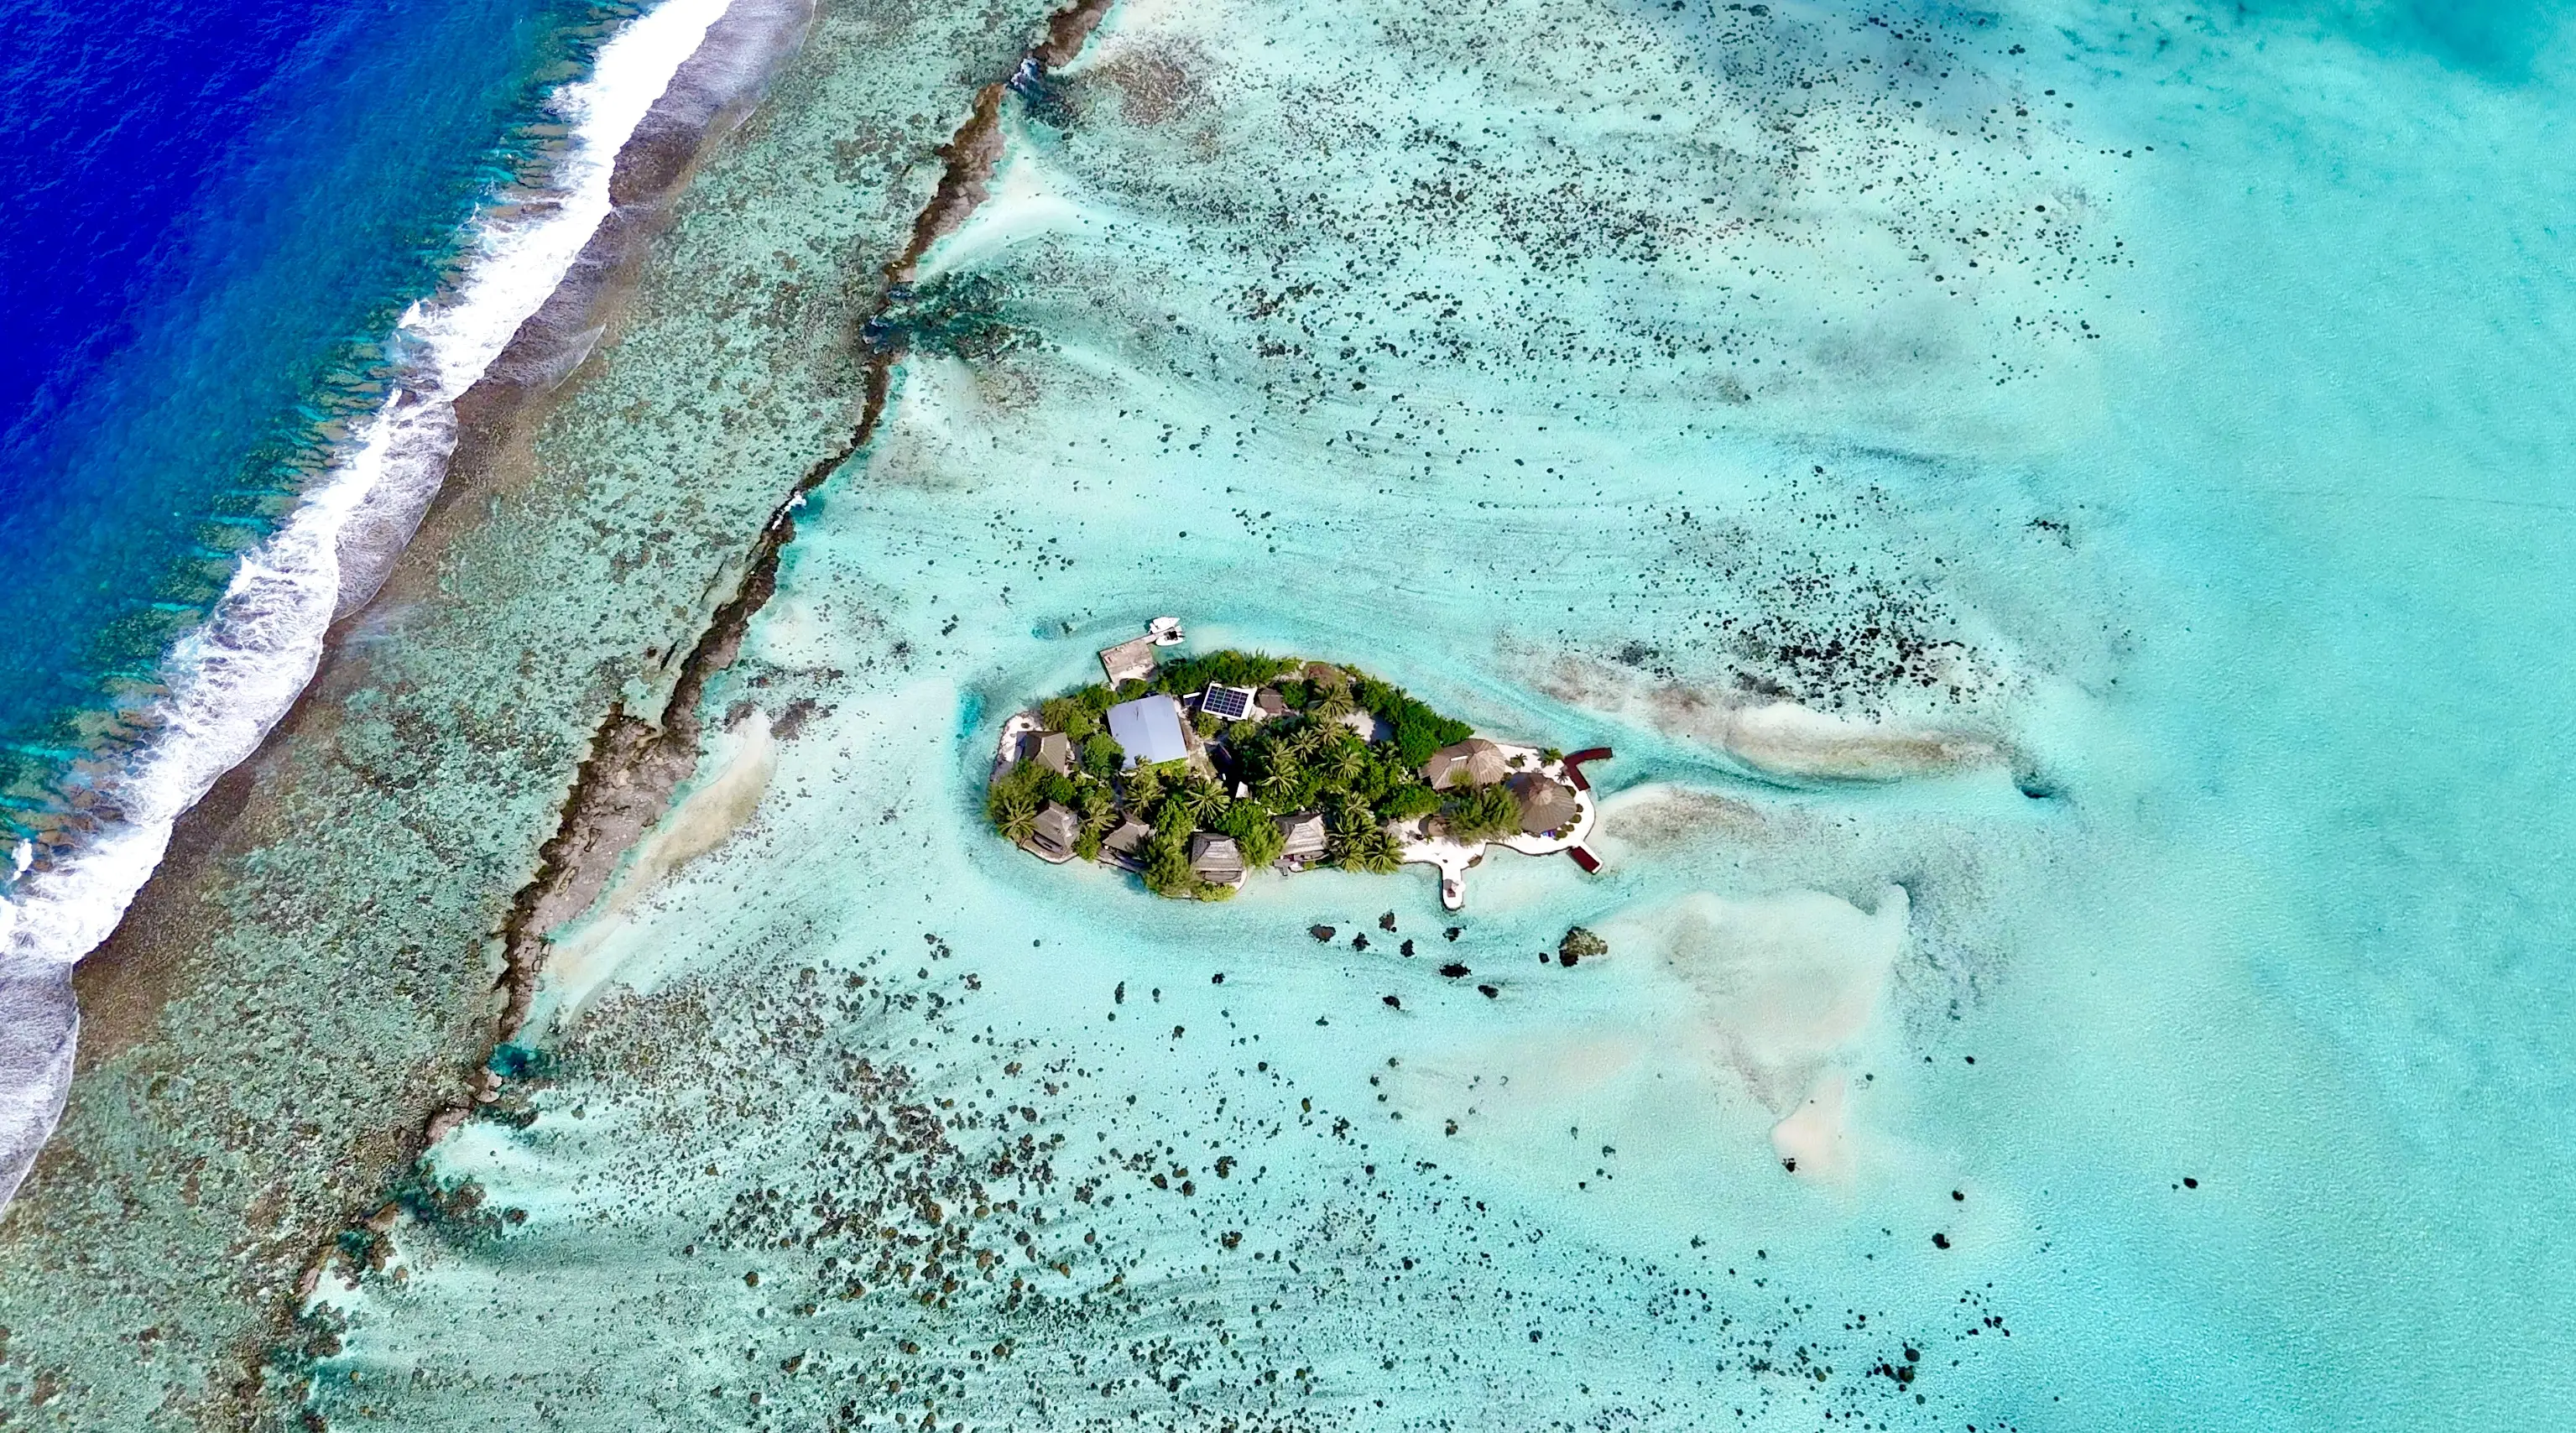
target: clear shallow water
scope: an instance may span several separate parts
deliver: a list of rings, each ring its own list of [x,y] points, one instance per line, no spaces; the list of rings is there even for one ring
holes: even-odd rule
[[[929,265],[999,285],[963,353],[915,352],[880,441],[809,503],[776,597],[710,708],[745,712],[639,869],[709,846],[764,792],[739,834],[562,935],[536,1035],[497,1106],[432,1154],[480,1205],[416,1203],[360,1286],[325,1280],[318,1407],[347,1426],[490,1427],[538,1400],[565,1425],[1728,1426],[2502,1427],[2569,1397],[2565,1138],[2568,767],[2549,739],[2563,722],[2565,399],[2548,374],[2571,310],[2549,146],[2564,132],[2563,30],[2538,11],[2420,22],[2043,11],[1996,17],[1501,8],[1475,17],[1129,5],[1013,126],[991,202]],[[1617,749],[1603,876],[1495,857],[1452,944],[1426,880],[1312,876],[1189,908],[1000,849],[973,815],[991,728],[1024,697],[1082,678],[1094,648],[1169,610],[1200,636],[1359,661],[1498,731]],[[1718,740],[1748,681],[1822,707],[1999,740],[2002,766],[1863,787],[1768,779]],[[1609,935],[1612,955],[1567,971],[1537,957],[1577,921]]]

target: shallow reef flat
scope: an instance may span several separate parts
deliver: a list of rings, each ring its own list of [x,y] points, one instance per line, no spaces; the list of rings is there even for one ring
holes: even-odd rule
[[[2545,1382],[2567,1309],[2522,1267],[2396,1237],[2409,1203],[2473,1198],[2422,1153],[2527,1149],[2531,1123],[2429,1123],[2378,1074],[2400,1044],[2316,1011],[2295,970],[2347,980],[2379,958],[2301,901],[2359,880],[2280,833],[2331,827],[2332,786],[2278,775],[2370,751],[2267,695],[2334,676],[2322,620],[2284,634],[2240,617],[2357,580],[2248,507],[2219,522],[2171,470],[2171,442],[2261,383],[2204,322],[2210,261],[2271,221],[2165,158],[2211,92],[2314,105],[2313,68],[2433,80],[2341,38],[2042,13],[1899,18],[1819,6],[1298,6],[1118,4],[1078,56],[1013,88],[981,200],[872,325],[902,355],[873,441],[811,495],[768,601],[695,708],[712,736],[676,807],[587,911],[552,929],[528,1022],[485,1108],[431,1149],[413,1197],[349,1243],[307,1312],[313,1408],[335,1427],[574,1427],[1818,1427],[2387,1426],[2496,1399],[2480,1370],[2502,1357]],[[1000,726],[1028,695],[1089,679],[1095,650],[1172,611],[1204,646],[1335,653],[1487,731],[1610,746],[1596,878],[1565,861],[1491,857],[1456,917],[1423,877],[1264,876],[1222,905],[1143,901],[1124,875],[1032,863],[982,829],[980,794]],[[2430,1331],[2423,1309],[2468,1310],[2501,1267],[2533,1311],[2503,1350]],[[2314,194],[2330,164],[2239,142],[2222,169]],[[2300,429],[2323,452],[2357,420],[2331,404]],[[1554,956],[1576,923],[1608,945],[1572,966]]]
[[[350,1223],[386,1202],[436,1110],[468,1103],[505,1000],[496,948],[594,740],[636,739],[665,704],[713,616],[746,582],[762,528],[801,480],[848,450],[868,399],[859,329],[943,170],[937,151],[1042,31],[1047,7],[825,4],[745,124],[743,88],[806,23],[797,7],[736,6],[655,143],[629,150],[618,183],[624,210],[595,247],[585,276],[464,406],[467,432],[443,499],[377,602],[344,628],[313,690],[260,756],[209,798],[110,946],[80,968],[84,1064],[62,1128],[0,1226],[0,1312],[13,1422],[45,1428],[228,1426],[275,1410],[280,1387],[262,1376],[312,1261]],[[694,142],[712,119],[719,142],[701,156]]]
[[[2092,575],[1957,458],[2044,446],[2084,362],[2081,331],[1943,309],[1891,258],[1930,223],[1987,218],[1999,306],[2061,311],[2116,251],[2103,229],[2002,218],[2103,183],[2048,126],[2007,124],[1961,191],[1880,199],[1935,143],[1880,65],[1939,89],[1919,44],[1727,17],[1711,30],[1613,9],[1503,8],[1481,19],[1234,5],[1114,8],[1079,58],[1013,94],[987,194],[877,322],[906,352],[876,439],[806,503],[771,598],[699,708],[717,738],[669,820],[588,914],[556,930],[519,1061],[490,1106],[431,1150],[423,1198],[360,1241],[317,1291],[314,1406],[335,1426],[493,1427],[533,1401],[566,1425],[1517,1427],[1601,1419],[1693,1428],[1745,1418],[1979,1421],[2021,1377],[1976,1272],[2017,1256],[2010,1193],[1967,1203],[1957,1156],[1887,1131],[1941,1092],[1914,1072],[1993,965],[1992,911],[2074,838],[2009,722],[2104,653],[2072,621],[1998,621],[1941,554],[2000,543],[2030,554],[2007,598]],[[1456,917],[1427,878],[1260,874],[1222,907],[1141,901],[1125,875],[1031,863],[985,831],[979,809],[996,729],[1027,695],[1085,679],[1097,649],[1161,611],[1190,612],[1195,646],[1336,653],[1490,732],[1619,744],[1600,879],[1563,860],[1490,855]],[[1975,411],[1907,455],[1795,441],[1801,423],[1894,424],[1924,389],[1975,394]],[[1838,346],[1813,327],[1880,328],[1896,316],[1992,369]],[[1737,289],[1821,250],[1773,314]],[[1824,70],[1873,76],[1837,108],[1795,99]],[[1555,954],[1573,923],[1598,928],[1610,951],[1570,965]],[[1962,91],[2003,103],[2011,80],[1957,63]]]

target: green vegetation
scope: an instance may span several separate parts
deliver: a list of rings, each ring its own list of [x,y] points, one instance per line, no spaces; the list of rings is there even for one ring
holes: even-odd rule
[[[1104,732],[1097,732],[1083,739],[1080,749],[1080,765],[1086,773],[1105,781],[1115,776],[1123,762],[1123,752],[1115,740]]]
[[[1053,774],[1034,763],[1022,761],[995,780],[987,790],[986,815],[999,833],[1014,843],[1026,842],[1032,833],[1036,816],[1041,806],[1039,787],[1044,778]]]
[[[1517,833],[1520,828],[1520,809],[1509,788],[1497,784],[1478,787],[1459,788],[1445,811],[1449,832],[1454,839],[1467,843],[1499,839]]]
[[[1441,809],[1444,804],[1442,797],[1426,785],[1417,782],[1391,792],[1378,806],[1379,813],[1390,820],[1403,821],[1430,814]]]
[[[1268,865],[1278,860],[1284,848],[1285,838],[1271,813],[1257,800],[1240,800],[1231,803],[1215,822],[1214,828],[1236,841],[1247,870]]]
[[[1211,683],[1233,686],[1261,687],[1303,666],[1299,660],[1226,649],[1161,665],[1148,689],[1180,697],[1195,695]]]
[[[1051,698],[1040,705],[1039,714],[1047,729],[1064,733],[1077,745],[1084,744],[1096,734],[1103,734],[1102,716],[1107,703],[1095,704],[1080,694]],[[1106,690],[1095,686],[1085,692]]]
[[[1380,874],[1394,871],[1400,863],[1399,846],[1393,835],[1382,827],[1366,824],[1354,824],[1335,828],[1330,835],[1329,852],[1335,863],[1351,870]]]
[[[1185,817],[1179,817],[1176,808],[1166,813],[1172,819],[1158,823],[1147,847],[1142,877],[1149,890],[1168,897],[1193,896],[1198,883],[1188,861],[1187,846],[1192,829]]]
[[[1086,835],[1096,838],[1114,829],[1120,823],[1121,815],[1113,793],[1107,784],[1083,784],[1074,805],[1081,818]]]
[[[1444,716],[1393,685],[1371,677],[1361,677],[1353,695],[1360,706],[1392,727],[1395,745],[1406,767],[1420,767],[1439,748],[1465,740],[1475,733],[1466,723]]]
[[[1304,812],[1324,812],[1329,830],[1326,859],[1349,869],[1382,874],[1398,867],[1402,842],[1389,826],[1438,813],[1453,836],[1472,842],[1518,831],[1518,804],[1503,786],[1463,787],[1436,793],[1423,782],[1419,770],[1435,750],[1473,735],[1470,725],[1439,713],[1391,684],[1347,668],[1312,668],[1300,659],[1226,649],[1164,664],[1150,682],[1129,682],[1116,692],[1099,682],[1046,699],[1036,709],[1045,730],[1064,733],[1075,745],[1076,770],[1068,775],[1019,761],[994,778],[987,796],[987,815],[1005,838],[1024,842],[1046,802],[1066,804],[1082,819],[1075,855],[1097,860],[1104,837],[1132,816],[1153,828],[1134,861],[1148,890],[1173,898],[1225,899],[1233,888],[1201,881],[1189,864],[1188,847],[1195,832],[1215,831],[1235,840],[1247,871],[1276,863],[1285,847],[1279,819]],[[1266,720],[1225,721],[1199,713],[1192,723],[1206,745],[1193,757],[1123,770],[1124,752],[1106,731],[1105,712],[1115,703],[1154,691],[1189,699],[1211,684],[1274,688],[1289,712]],[[1390,739],[1373,741],[1346,721],[1361,711],[1374,717]]]

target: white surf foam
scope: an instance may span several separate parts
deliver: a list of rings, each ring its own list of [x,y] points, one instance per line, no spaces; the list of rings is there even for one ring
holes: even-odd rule
[[[117,816],[70,856],[20,871],[0,898],[0,1204],[9,1199],[62,1112],[78,1023],[67,980],[71,966],[105,939],[166,851],[175,822],[230,768],[248,756],[314,675],[331,620],[371,598],[443,480],[456,440],[455,404],[561,284],[611,208],[610,185],[617,155],[732,0],[668,0],[630,22],[601,48],[588,78],[562,86],[549,100],[570,136],[541,190],[501,195],[472,226],[458,282],[407,311],[394,338],[404,363],[398,385],[278,530],[242,562],[205,624],[174,647],[163,665],[168,688],[148,723],[154,738],[97,787]]]

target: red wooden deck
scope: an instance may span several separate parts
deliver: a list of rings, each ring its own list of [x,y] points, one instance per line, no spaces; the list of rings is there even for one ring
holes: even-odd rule
[[[1595,747],[1576,752],[1563,758],[1563,764],[1567,774],[1576,789],[1588,791],[1591,787],[1579,768],[1585,762],[1611,759],[1614,753],[1610,747]]]

